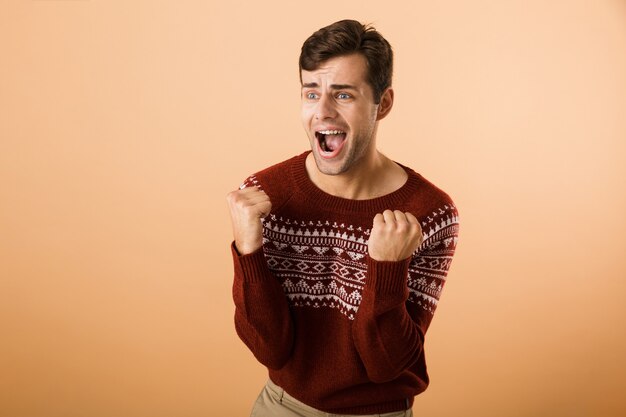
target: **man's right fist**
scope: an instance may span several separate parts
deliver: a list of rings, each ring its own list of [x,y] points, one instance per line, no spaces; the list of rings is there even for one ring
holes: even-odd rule
[[[263,228],[260,219],[268,215],[272,207],[270,199],[265,192],[256,187],[249,187],[230,192],[227,196],[236,248],[241,255],[252,253],[261,247],[263,242],[262,237]]]

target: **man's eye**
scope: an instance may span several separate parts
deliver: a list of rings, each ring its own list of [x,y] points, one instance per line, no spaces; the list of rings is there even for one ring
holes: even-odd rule
[[[315,99],[317,98],[317,94],[315,93],[310,92],[306,94],[307,99]]]
[[[337,97],[341,99],[346,99],[350,98],[350,95],[346,93],[339,93]]]

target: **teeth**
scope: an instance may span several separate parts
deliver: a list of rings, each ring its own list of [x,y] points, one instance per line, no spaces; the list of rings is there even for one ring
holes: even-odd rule
[[[332,135],[341,134],[345,133],[345,132],[338,130],[326,130],[324,131],[319,131],[320,134],[328,135]]]

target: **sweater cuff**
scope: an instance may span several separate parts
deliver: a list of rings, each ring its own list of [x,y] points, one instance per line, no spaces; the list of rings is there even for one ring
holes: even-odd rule
[[[408,268],[412,258],[411,257],[398,261],[378,261],[366,256],[367,260],[368,278],[368,286],[378,293],[384,293],[407,292]]]
[[[251,283],[262,281],[268,274],[271,275],[263,251],[263,247],[261,247],[255,251],[249,254],[241,255],[238,251],[233,240],[231,244],[231,250],[235,269],[242,277],[246,282]]]

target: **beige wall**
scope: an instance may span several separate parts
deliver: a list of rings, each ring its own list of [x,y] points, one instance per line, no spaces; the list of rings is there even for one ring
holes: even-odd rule
[[[626,2],[616,0],[391,2],[369,1],[276,2],[0,0],[0,417],[58,416],[246,416],[267,375],[234,333],[232,316],[230,238],[225,195],[251,173],[307,149],[308,144],[299,122],[298,53],[304,38],[323,25],[347,17],[373,22],[395,47],[395,107],[378,132],[381,150],[435,182],[455,199],[461,214],[461,239],[426,346],[432,385],[414,404],[418,417],[625,416],[626,335],[624,331],[626,279]]]

